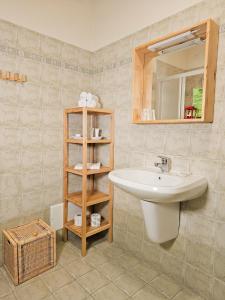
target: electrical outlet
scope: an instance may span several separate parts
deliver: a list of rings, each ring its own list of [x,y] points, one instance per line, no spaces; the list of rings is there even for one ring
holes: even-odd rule
[[[220,33],[224,33],[225,31],[225,23],[223,23],[220,27]]]

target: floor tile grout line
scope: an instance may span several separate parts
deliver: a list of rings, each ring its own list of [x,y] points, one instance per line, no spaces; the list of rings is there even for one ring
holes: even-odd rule
[[[147,286],[151,287],[155,291],[167,299],[173,299],[179,294],[187,287],[179,283],[166,273],[165,273],[154,268],[148,261],[142,260],[133,253],[131,251],[127,251],[117,246],[114,248],[116,249],[118,248],[124,251],[118,255],[118,251],[115,250],[115,256],[113,251],[113,247],[109,246],[112,250],[110,251],[111,255],[109,256],[106,255],[107,251],[105,248],[100,250],[95,248],[93,253],[97,253],[101,256],[102,254],[106,260],[106,261],[99,263],[96,265],[92,265],[86,261],[80,256],[74,258],[70,261],[63,263],[62,262],[57,264],[57,269],[53,269],[49,270],[50,274],[57,271],[62,270],[70,276],[70,280],[55,290],[50,289],[45,283],[43,273],[33,279],[35,280],[40,280],[44,285],[47,289],[49,295],[46,299],[51,296],[55,297],[57,292],[65,287],[65,286],[70,285],[76,282],[86,293],[87,297],[91,297],[100,290],[111,284],[127,295],[127,299],[133,299],[134,296]],[[116,279],[109,278],[103,273],[98,268],[107,263],[116,264],[116,260],[123,256],[127,256],[127,255],[131,257],[131,264],[129,264],[129,259],[128,259],[126,267],[123,266],[123,272],[114,278]],[[130,295],[127,293],[120,287],[115,284],[115,281],[119,278],[124,274],[131,274],[131,272],[134,277],[139,279],[143,282],[143,286],[136,291]],[[90,292],[84,287],[79,283],[78,279],[93,271],[98,272],[102,277],[106,279],[105,283],[93,291]],[[181,288],[176,294],[170,297],[165,294],[151,283],[162,275],[168,277],[172,282],[176,283]],[[67,270],[66,266],[77,261],[81,261],[88,265],[92,269],[79,276],[75,277]],[[151,269],[155,271],[157,274],[156,276],[147,281],[143,279],[135,273],[135,269],[139,264]],[[0,273],[2,277],[6,282],[10,291],[8,295],[13,295],[15,299],[19,300],[16,291],[8,277],[3,268],[0,268]],[[74,249],[77,254],[76,249],[73,244],[68,244],[70,249]],[[32,282],[27,281],[28,285],[32,284]],[[3,300],[5,299],[1,297],[0,299]],[[46,298],[42,298],[43,300]],[[63,254],[66,255],[66,253]]]

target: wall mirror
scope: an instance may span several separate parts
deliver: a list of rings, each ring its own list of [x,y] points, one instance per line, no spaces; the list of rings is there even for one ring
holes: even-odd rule
[[[170,123],[213,122],[213,112],[215,88],[215,81],[217,54],[218,34],[218,26],[213,20],[206,20],[196,25],[168,35],[139,46],[134,49],[133,60],[133,123]]]

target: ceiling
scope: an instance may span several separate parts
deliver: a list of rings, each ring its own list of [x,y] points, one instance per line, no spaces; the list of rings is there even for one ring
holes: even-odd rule
[[[199,0],[169,0],[171,1],[160,0],[73,0],[0,0],[0,18],[61,40],[88,50],[94,51],[128,35],[158,21],[201,1]]]

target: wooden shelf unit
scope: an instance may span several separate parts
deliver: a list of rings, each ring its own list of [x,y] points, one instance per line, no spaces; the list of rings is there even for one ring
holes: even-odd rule
[[[110,110],[104,109],[82,108],[70,108],[64,110],[64,240],[68,241],[68,231],[72,232],[81,238],[82,245],[81,250],[82,257],[86,255],[86,250],[87,238],[104,230],[108,230],[108,239],[111,243],[113,236],[113,186],[109,181],[108,193],[104,193],[95,189],[95,175],[108,173],[113,170],[114,164],[114,113]],[[106,115],[110,120],[110,135],[107,139],[97,140],[88,138],[88,114],[91,118],[91,127],[95,127],[96,121],[98,115]],[[88,146],[90,149],[90,162],[94,162],[96,147],[101,147],[101,144],[108,144],[109,148],[109,166],[101,166],[101,169],[91,170],[87,169],[88,151]],[[87,208],[93,207],[95,205],[104,202],[108,204],[108,216],[107,220],[102,219],[100,227],[94,228],[90,226],[87,217]],[[82,114],[82,139],[73,139],[69,137],[69,125],[68,118],[70,114]],[[73,166],[69,166],[69,144],[78,144],[82,145],[82,163],[84,167],[82,170],[75,170]],[[68,220],[68,205],[69,201],[82,209],[82,226],[78,227],[74,225],[74,220]],[[82,176],[82,191],[70,193],[68,192],[69,188],[68,176],[70,172],[78,176]],[[88,178],[90,178],[90,186],[88,189]]]

